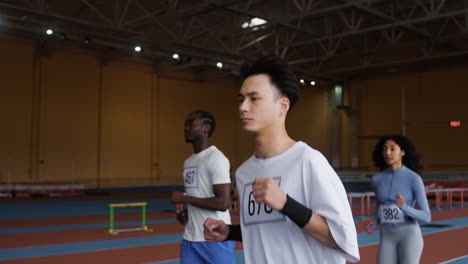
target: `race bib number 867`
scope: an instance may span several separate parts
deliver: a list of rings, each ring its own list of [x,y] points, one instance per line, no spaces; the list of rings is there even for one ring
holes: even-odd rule
[[[243,221],[245,225],[257,223],[264,222],[285,221],[285,216],[277,211],[274,210],[265,204],[258,204],[255,200],[253,193],[253,181],[252,183],[246,184],[244,188],[242,203],[242,209]],[[279,186],[280,184],[280,178],[278,177],[274,179]]]

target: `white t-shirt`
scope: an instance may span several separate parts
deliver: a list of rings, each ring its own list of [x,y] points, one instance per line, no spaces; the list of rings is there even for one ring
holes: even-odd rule
[[[343,184],[324,156],[318,151],[313,149],[303,142],[298,142],[289,149],[280,155],[266,159],[258,159],[254,155],[240,166],[236,173],[236,182],[240,200],[241,212],[241,222],[244,252],[246,263],[258,264],[311,263],[325,263],[336,264],[345,263],[347,259],[352,262],[359,262],[359,255],[356,231],[351,211]],[[285,193],[313,211],[326,219],[333,237],[342,250],[333,249],[326,246],[301,229],[288,217],[262,204],[257,204],[251,194],[254,178],[274,178]]]
[[[210,147],[189,157],[184,163],[184,174],[183,172],[185,190],[186,194],[193,197],[203,198],[214,197],[213,185],[218,184],[227,184],[231,182],[230,177],[230,167],[229,160],[225,157],[223,153],[214,146]],[[224,211],[225,212],[204,209],[188,204],[188,220],[183,237],[187,241],[205,241],[203,230],[203,222],[209,217],[215,219],[222,220],[227,224],[231,224],[230,215],[228,210]]]

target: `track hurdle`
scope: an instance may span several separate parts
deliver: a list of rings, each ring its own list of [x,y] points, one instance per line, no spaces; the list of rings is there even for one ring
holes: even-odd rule
[[[109,231],[107,231],[111,234],[117,234],[120,232],[132,231],[143,230],[148,232],[153,231],[147,227],[146,222],[146,210],[147,202],[137,202],[135,203],[119,203],[109,204],[110,212],[110,216]],[[139,206],[143,207],[142,208],[142,224],[141,228],[119,229],[115,229],[114,226],[114,208],[121,207],[137,207]]]
[[[352,211],[353,198],[359,198],[360,200],[360,212],[361,210],[360,216],[362,219],[365,215],[365,207],[364,200],[366,196],[366,193],[358,192],[351,192],[347,193],[348,198],[351,209]]]

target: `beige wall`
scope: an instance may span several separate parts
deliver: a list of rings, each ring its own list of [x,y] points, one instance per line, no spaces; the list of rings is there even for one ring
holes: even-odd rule
[[[101,121],[100,146],[100,179],[102,185],[128,185],[135,182],[141,185],[154,183],[154,175],[152,175],[152,146],[153,102],[153,74],[149,65],[134,65],[139,67],[132,67],[123,63],[111,63],[102,66]]]
[[[27,42],[23,42],[13,43],[0,41],[0,138],[0,161],[2,165],[0,168],[0,181],[6,181],[9,173],[14,180],[22,181],[29,180],[31,171],[29,166],[31,151],[31,128],[33,107],[32,103],[33,101],[34,65],[33,61],[34,55],[34,46]]]
[[[429,171],[468,170],[468,111],[466,105],[468,97],[468,91],[465,87],[468,82],[468,67],[459,67],[459,68],[435,70],[428,72],[399,75],[354,83],[358,90],[359,106],[359,157],[362,169],[373,169],[371,154],[377,139],[373,136],[388,134],[403,134],[402,112],[406,120],[405,133],[415,143],[417,150],[421,153],[424,169]],[[461,120],[463,125],[459,128],[449,128],[449,120]],[[404,90],[404,104],[402,98],[402,90]]]
[[[331,118],[331,111],[334,111],[329,106],[327,95],[326,87],[316,86],[303,86],[301,89],[301,98],[290,113],[287,119],[287,129],[290,136],[295,139],[303,141],[312,147],[322,152],[324,155],[329,156],[331,151],[329,142],[330,138],[331,127],[328,124]]]
[[[38,144],[36,151],[38,152],[38,159],[44,162],[39,164],[37,170],[37,178],[42,180],[61,181],[93,182],[97,173],[97,154],[96,149],[99,130],[98,124],[99,80],[99,64],[96,59],[88,56],[75,56],[64,53],[58,53],[51,57],[43,57],[39,58],[41,70],[41,78],[39,82],[39,110],[38,117],[39,121]]]
[[[75,47],[62,47],[45,56],[39,56],[36,42],[0,36],[0,178],[1,182],[26,182],[42,180],[85,183],[88,188],[101,187],[181,183],[182,162],[192,153],[191,146],[183,141],[183,124],[187,113],[198,108],[212,112],[217,120],[217,127],[211,141],[226,154],[231,163],[231,174],[245,160],[252,155],[254,148],[252,137],[241,131],[238,120],[238,82],[227,79],[220,81],[219,75],[203,82],[196,72],[179,72],[168,74],[157,69],[152,62],[139,58],[126,57],[105,59],[99,54]],[[351,160],[356,156],[359,161],[355,170],[372,170],[371,151],[378,135],[402,132],[402,87],[405,91],[406,134],[413,140],[422,154],[425,168],[429,170],[468,170],[468,164],[468,112],[465,107],[468,90],[463,88],[468,81],[468,68],[460,68],[410,74],[353,82],[344,85],[346,100],[349,104],[349,86],[354,86],[358,102],[353,108],[337,110],[333,105],[327,86],[303,87],[301,99],[288,117],[287,126],[289,133],[294,139],[301,140],[322,152],[328,158],[338,158],[340,169],[351,169]],[[462,127],[458,129],[448,128],[448,120],[462,120]],[[353,139],[351,130],[356,121],[357,136]],[[356,154],[352,149],[352,144],[357,142]]]
[[[62,48],[54,51],[47,56],[39,56],[34,42],[2,36],[0,40],[0,72],[1,76],[0,121],[4,129],[0,129],[0,182],[21,182],[44,181],[85,183],[88,188],[118,186],[132,186],[154,184],[180,184],[183,162],[192,152],[192,147],[183,140],[183,122],[190,111],[201,109],[212,112],[218,123],[211,141],[230,159],[232,172],[254,152],[251,137],[240,131],[237,108],[238,101],[237,94],[238,84],[226,79],[223,85],[200,81],[196,73],[183,72],[162,76],[153,67],[152,62],[135,58],[120,58],[104,59],[99,54],[73,47]]]

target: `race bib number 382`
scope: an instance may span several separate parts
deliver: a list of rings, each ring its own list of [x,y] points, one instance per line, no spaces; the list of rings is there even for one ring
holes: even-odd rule
[[[397,223],[401,223],[405,222],[404,214],[400,208],[394,204],[390,205],[380,205],[379,208],[380,219],[381,223],[393,223],[393,224]]]
[[[189,167],[184,169],[184,186],[187,188],[199,187],[198,186],[198,167]]]
[[[285,216],[277,211],[274,210],[265,204],[261,203],[261,204],[257,203],[253,195],[253,182],[245,185],[244,188],[242,198],[242,209],[243,221],[245,225],[248,225],[263,222],[268,222],[285,221]],[[278,177],[273,179],[280,185],[280,178]]]

